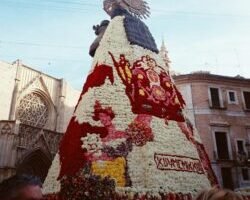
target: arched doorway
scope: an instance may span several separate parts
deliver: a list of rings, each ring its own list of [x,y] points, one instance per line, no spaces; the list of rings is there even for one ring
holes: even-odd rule
[[[40,178],[43,183],[46,177],[52,162],[51,158],[42,150],[40,149],[38,149],[27,155],[19,165],[17,168],[17,174],[23,174],[34,175],[38,177],[40,177]]]

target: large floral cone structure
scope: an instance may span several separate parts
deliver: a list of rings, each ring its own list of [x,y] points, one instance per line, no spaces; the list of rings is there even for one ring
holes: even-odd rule
[[[96,27],[96,31],[99,36],[93,45],[90,53],[94,56],[92,69],[88,76],[75,111],[60,145],[60,149],[53,162],[44,184],[44,189],[48,199],[137,199],[192,199],[201,190],[217,184],[207,155],[201,142],[196,130],[183,114],[185,103],[166,69],[166,64],[159,53],[152,36],[145,24],[138,17],[131,15],[131,8],[127,9],[120,1],[106,0],[104,6],[112,18],[111,22],[104,21],[100,26]],[[140,4],[141,10],[146,12],[148,8],[144,1],[136,0]],[[132,3],[124,0],[127,6]]]

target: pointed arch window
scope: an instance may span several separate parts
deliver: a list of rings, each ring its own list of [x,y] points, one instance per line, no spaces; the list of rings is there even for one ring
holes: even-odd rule
[[[41,128],[45,126],[48,120],[49,114],[49,110],[45,100],[39,95],[35,93],[25,95],[21,101],[20,100],[19,106],[17,109],[17,119],[21,121],[21,123]]]

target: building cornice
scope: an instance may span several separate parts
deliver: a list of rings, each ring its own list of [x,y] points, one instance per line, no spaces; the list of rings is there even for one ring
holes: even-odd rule
[[[234,77],[218,75],[206,73],[196,73],[192,74],[176,75],[174,75],[173,78],[177,84],[185,83],[190,82],[188,83],[197,82],[207,82],[211,83],[212,82],[217,83],[219,82],[220,84],[227,83],[239,84],[240,85],[245,84],[245,85],[250,87],[250,79],[239,77]]]

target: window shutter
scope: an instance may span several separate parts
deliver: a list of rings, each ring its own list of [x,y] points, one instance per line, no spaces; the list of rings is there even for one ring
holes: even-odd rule
[[[218,88],[210,88],[211,99],[212,103],[212,107],[215,108],[221,108],[219,95],[219,91]]]

